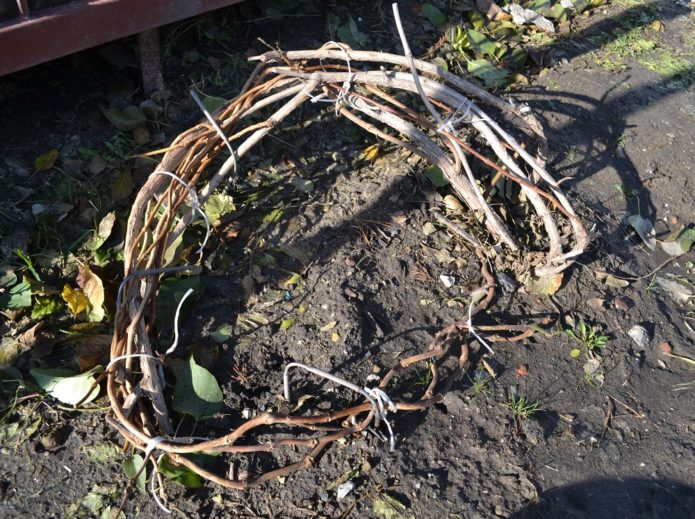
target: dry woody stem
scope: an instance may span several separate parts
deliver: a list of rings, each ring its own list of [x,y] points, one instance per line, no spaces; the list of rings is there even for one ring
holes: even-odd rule
[[[541,125],[526,106],[517,106],[429,63],[402,56],[370,51],[358,51],[341,44],[330,43],[317,50],[273,51],[250,59],[259,63],[240,94],[207,120],[183,132],[172,143],[155,171],[168,173],[151,175],[139,192],[129,218],[124,254],[125,281],[120,291],[111,350],[112,363],[106,379],[111,409],[108,421],[131,445],[151,455],[152,447],[205,478],[229,488],[242,489],[312,466],[331,443],[377,426],[380,418],[373,401],[356,392],[357,403],[322,414],[262,413],[217,439],[184,441],[176,437],[164,392],[166,383],[153,323],[159,282],[172,268],[164,264],[167,247],[198,217],[191,203],[193,192],[200,206],[237,168],[252,148],[301,108],[308,112],[329,106],[330,112],[439,167],[460,199],[500,245],[514,251],[527,251],[515,234],[514,223],[491,204],[475,174],[484,166],[499,178],[515,183],[546,232],[545,249],[530,251],[541,259],[534,264],[536,276],[548,276],[564,271],[585,248],[588,236],[565,194],[544,166],[546,142]],[[377,387],[390,395],[398,412],[424,409],[440,401],[464,372],[470,356],[466,337],[471,322],[455,324],[440,332],[423,352],[399,360],[381,378]],[[185,456],[191,453],[226,453],[230,458],[277,449],[303,452],[297,461],[242,480],[217,475]],[[394,376],[425,362],[432,372],[432,381],[421,395],[404,399],[393,385]],[[484,245],[477,238],[469,237],[480,259],[488,287],[486,297],[471,311],[473,315],[488,306],[494,294],[494,280],[488,271]],[[506,332],[514,337],[488,336],[486,340],[511,341],[524,339],[534,332],[524,326],[475,327],[479,334]],[[282,388],[282,374],[278,373],[277,386]]]

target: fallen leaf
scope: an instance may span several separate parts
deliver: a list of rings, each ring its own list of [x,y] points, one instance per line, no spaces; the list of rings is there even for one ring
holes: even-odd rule
[[[280,326],[280,330],[288,330],[295,323],[295,319],[289,318],[281,321]]]
[[[182,485],[187,488],[192,488],[196,489],[202,487],[203,483],[202,477],[188,468],[182,465],[177,465],[170,461],[169,457],[165,455],[158,463],[158,470],[170,480]]]
[[[128,198],[133,190],[134,184],[132,179],[132,175],[130,167],[126,167],[120,174],[116,180],[111,184],[111,194],[114,200],[121,201]]]
[[[626,280],[617,278],[609,273],[605,278],[604,282],[607,287],[614,288],[623,288],[628,287],[630,283]]]
[[[657,242],[655,235],[655,230],[652,223],[638,215],[632,215],[628,217],[628,222],[635,230],[647,247],[652,250],[656,249]]]
[[[62,402],[70,405],[74,405],[83,400],[85,404],[92,401],[98,396],[100,389],[98,385],[89,392],[96,380],[95,374],[103,372],[103,367],[98,366],[82,374],[78,374],[72,371],[63,369],[48,369],[30,368],[30,373],[37,383],[41,387],[53,397]]]
[[[61,296],[68,306],[68,307],[73,315],[75,317],[88,309],[89,305],[89,300],[85,294],[79,289],[74,289],[66,284],[61,292]]]
[[[467,69],[470,74],[482,80],[487,88],[503,87],[507,82],[510,74],[508,70],[500,68],[487,59],[476,59],[474,60],[469,60],[467,64]]]
[[[203,208],[206,215],[209,220],[213,225],[221,219],[221,217],[232,212],[236,209],[234,204],[234,200],[232,196],[222,193],[213,193],[207,200]]]
[[[197,364],[192,355],[187,362],[180,361],[176,374],[177,379],[172,399],[172,408],[177,412],[190,415],[196,420],[210,417],[216,414],[222,407],[223,395],[217,380],[208,370]]]
[[[136,128],[131,131],[133,142],[136,146],[143,146],[150,141],[150,135],[147,126],[143,125]]]
[[[105,316],[105,312],[103,307],[105,296],[103,284],[100,278],[95,274],[91,270],[87,265],[81,265],[77,277],[76,281],[89,303],[88,308],[87,317],[90,322],[101,322]]]
[[[596,310],[600,310],[604,307],[605,299],[601,298],[591,298],[587,300],[587,305]]]
[[[440,168],[436,166],[430,166],[425,169],[425,175],[432,184],[436,187],[441,187],[448,186],[449,182]]]
[[[122,452],[120,447],[111,441],[106,441],[92,445],[84,446],[84,451],[88,460],[93,463],[105,463],[120,458]]]
[[[0,294],[0,309],[17,309],[31,306],[31,284],[25,281],[15,285],[5,293]]]
[[[376,515],[385,519],[415,519],[415,515],[407,511],[407,506],[396,498],[386,493],[380,493],[374,500],[372,506],[373,511]]]
[[[146,470],[142,469],[145,462],[143,458],[140,454],[134,454],[125,460],[123,466],[126,476],[131,480],[137,477],[135,485],[141,493],[145,494],[147,493],[146,484]]]
[[[360,159],[372,162],[380,155],[381,149],[379,144],[373,144],[364,149],[360,155]]]
[[[454,196],[449,194],[444,197],[444,203],[447,211],[453,214],[459,214],[463,213],[465,209],[459,200]]]
[[[542,295],[552,295],[558,291],[562,284],[563,278],[562,272],[551,276],[540,278],[533,278],[529,281],[528,288],[531,293]]]
[[[142,110],[138,106],[130,105],[121,110],[114,108],[101,108],[102,113],[103,113],[116,129],[124,131],[131,131],[145,124],[146,122],[146,117]]]
[[[438,230],[436,226],[431,222],[426,222],[423,226],[422,228],[423,232],[426,236],[433,234]]]
[[[695,288],[689,283],[687,281],[670,276],[656,276],[655,281],[656,285],[667,294],[676,302],[680,304],[685,304],[695,297]]]
[[[444,25],[447,19],[443,12],[435,6],[429,3],[423,3],[421,7],[421,15],[426,18],[434,25],[438,27]]]
[[[228,324],[223,324],[210,334],[211,337],[215,342],[222,343],[228,340],[232,336],[233,332],[233,325],[226,323]]]
[[[35,158],[35,173],[50,170],[54,165],[59,156],[59,151],[56,149],[50,149],[50,150]]]
[[[326,332],[331,330],[337,326],[338,322],[339,321],[332,321],[327,324],[319,329],[322,332]]]
[[[529,372],[529,368],[528,364],[521,364],[517,366],[516,371],[517,376],[522,377],[528,376]]]

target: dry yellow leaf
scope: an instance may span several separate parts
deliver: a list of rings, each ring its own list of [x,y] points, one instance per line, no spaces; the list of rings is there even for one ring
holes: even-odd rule
[[[543,295],[551,295],[558,291],[562,284],[563,278],[562,272],[554,275],[537,279],[531,279],[528,288],[531,293]]]
[[[89,309],[89,300],[85,294],[79,288],[75,289],[66,284],[63,289],[61,295],[63,299],[67,304],[74,317]]]
[[[381,149],[379,144],[375,144],[368,147],[361,153],[360,158],[368,161],[372,162],[379,156]]]

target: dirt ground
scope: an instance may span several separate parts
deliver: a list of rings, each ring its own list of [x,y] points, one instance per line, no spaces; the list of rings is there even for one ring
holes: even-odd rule
[[[592,236],[591,246],[565,274],[561,289],[551,297],[530,294],[498,267],[496,298],[477,324],[528,323],[545,327],[522,343],[494,343],[494,380],[483,367],[484,348],[472,340],[471,367],[443,402],[425,411],[399,414],[392,420],[397,442],[392,453],[381,435],[372,433],[332,446],[313,468],[248,491],[230,491],[208,483],[195,490],[167,483],[168,506],[184,517],[373,517],[462,518],[512,517],[695,518],[695,386],[678,391],[673,388],[695,378],[687,363],[662,352],[695,358],[695,315],[691,301],[680,302],[658,282],[669,275],[695,282],[694,252],[670,260],[665,251],[648,249],[626,222],[635,213],[655,223],[658,239],[695,220],[693,154],[695,150],[695,16],[689,3],[622,1],[600,8],[577,23],[575,31],[545,48],[546,66],[525,85],[502,94],[529,104],[544,123],[550,143],[549,169],[562,183]],[[218,436],[240,422],[241,409],[252,413],[281,408],[282,368],[291,361],[320,366],[353,381],[363,381],[398,355],[422,351],[441,327],[466,318],[467,298],[483,284],[478,258],[444,228],[425,232],[433,206],[441,206],[445,190],[433,188],[423,175],[424,164],[387,149],[373,162],[359,159],[364,148],[377,142],[318,109],[307,132],[282,131],[245,165],[247,170],[230,194],[265,190],[263,201],[230,223],[229,232],[210,245],[201,281],[205,289],[182,325],[182,343],[221,381],[226,410],[205,423],[179,425],[194,434]],[[96,214],[127,214],[130,199],[112,201],[110,184],[119,176],[121,141],[99,109],[111,90],[137,88],[137,70],[127,65],[117,69],[98,49],[0,79],[1,214],[2,255],[27,245],[39,258],[80,238],[85,226],[70,218],[59,224],[60,241],[20,211],[72,188],[76,205],[93,203]],[[0,464],[0,514],[4,517],[98,517],[117,508],[126,482],[119,436],[104,421],[105,408],[79,413],[29,393],[4,412]],[[263,21],[253,5],[229,10],[170,28],[163,39],[165,80],[172,91],[166,122],[150,132],[163,145],[200,118],[186,93],[192,81],[210,95],[232,97],[249,72],[245,54],[265,50],[256,37],[287,49],[316,47],[328,39],[325,6],[305,18]],[[385,5],[353,1],[337,12],[351,12],[379,50],[400,51]],[[332,385],[297,373],[292,390],[308,412],[355,400]],[[589,376],[584,369],[590,353],[564,330],[578,330],[583,321],[608,341],[600,351],[600,373]],[[275,206],[289,208],[263,228],[262,267],[249,271],[246,227],[260,225]],[[134,491],[124,507],[128,517],[165,517],[150,496]],[[237,471],[259,472],[294,458],[284,451],[240,459]],[[32,174],[33,159],[53,146],[60,150],[61,171]],[[55,354],[25,354],[16,364],[29,382],[28,367],[57,363]],[[403,394],[412,394],[428,383],[426,369],[398,383]],[[150,162],[134,161],[132,176],[136,187],[153,168]],[[416,33],[414,53],[422,54],[440,35]],[[2,323],[6,336],[26,330],[28,319]],[[44,277],[60,288],[62,270],[47,262]],[[84,149],[102,150],[107,166],[100,170]],[[628,333],[637,324],[645,329],[647,340],[639,345]],[[349,479],[355,488],[338,500],[337,487]],[[539,409],[511,409],[520,396]],[[103,275],[117,286],[118,261]],[[202,38],[221,28],[229,28],[230,38]],[[214,332],[229,324],[227,339],[213,340]],[[301,272],[301,281],[284,285],[291,272]],[[191,56],[189,42],[200,44]],[[251,291],[244,281],[251,271]]]

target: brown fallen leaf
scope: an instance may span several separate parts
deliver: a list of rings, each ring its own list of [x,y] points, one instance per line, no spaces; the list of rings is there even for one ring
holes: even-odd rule
[[[528,364],[519,364],[516,369],[516,373],[518,377],[523,377],[528,376],[529,372],[529,368]]]
[[[541,278],[532,278],[529,282],[527,287],[530,293],[544,295],[552,295],[558,291],[562,284],[563,278],[563,273],[559,273],[552,276]]]

